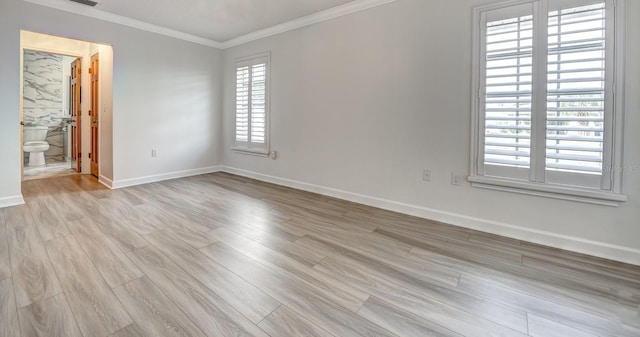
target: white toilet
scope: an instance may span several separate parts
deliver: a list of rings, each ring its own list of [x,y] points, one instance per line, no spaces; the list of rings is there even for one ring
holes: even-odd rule
[[[23,147],[23,151],[29,154],[29,160],[27,166],[32,167],[42,166],[46,165],[45,160],[44,152],[49,149],[49,143],[45,141],[49,127],[43,126],[25,126],[23,129],[23,138],[24,142]]]

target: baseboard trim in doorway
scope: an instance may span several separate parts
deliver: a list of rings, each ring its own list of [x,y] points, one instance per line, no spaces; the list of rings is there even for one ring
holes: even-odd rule
[[[118,180],[111,181],[110,186],[111,189],[117,189],[132,186],[140,185],[155,182],[186,177],[205,174],[221,171],[222,166],[213,166],[209,167],[173,172],[154,175],[135,178],[126,179]]]
[[[26,204],[22,195],[20,195],[16,196],[4,197],[0,198],[0,208],[1,208],[14,206]]]
[[[545,231],[538,230],[455,213],[379,198],[303,182],[230,167],[223,167],[221,171],[262,181],[328,196],[405,214],[462,227],[552,247],[636,265],[640,265],[640,250],[632,248]]]
[[[98,179],[98,182],[106,187],[110,189],[113,189],[113,181],[110,179],[102,175],[100,175]]]

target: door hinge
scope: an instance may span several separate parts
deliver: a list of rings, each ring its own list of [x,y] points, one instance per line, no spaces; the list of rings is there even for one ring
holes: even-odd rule
[[[89,159],[91,159],[92,155],[92,153],[89,153],[88,156]]]

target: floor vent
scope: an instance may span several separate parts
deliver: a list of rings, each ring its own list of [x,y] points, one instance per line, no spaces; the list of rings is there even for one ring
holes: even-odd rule
[[[70,0],[70,1],[85,5],[93,7],[95,7],[98,3],[94,1],[88,0]]]

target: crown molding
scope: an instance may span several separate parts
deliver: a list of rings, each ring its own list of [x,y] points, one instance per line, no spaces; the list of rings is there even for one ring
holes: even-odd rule
[[[98,9],[79,4],[71,1],[61,0],[24,0],[24,1],[39,5],[72,13],[126,26],[150,32],[207,46],[221,49],[222,47],[220,42],[204,38],[172,29],[156,25],[103,11]]]
[[[63,0],[23,0],[27,2],[72,13],[118,24],[142,30],[179,39],[203,45],[220,49],[224,49],[236,46],[256,40],[293,30],[375,7],[397,1],[398,0],[356,0],[351,2],[276,25],[221,42],[204,38],[190,34],[111,13],[100,10],[96,8],[85,6],[71,1]]]
[[[325,21],[379,6],[397,1],[398,0],[356,0],[351,2],[292,20],[281,24],[276,25],[228,40],[221,43],[222,49],[226,49],[256,40],[286,32]]]

